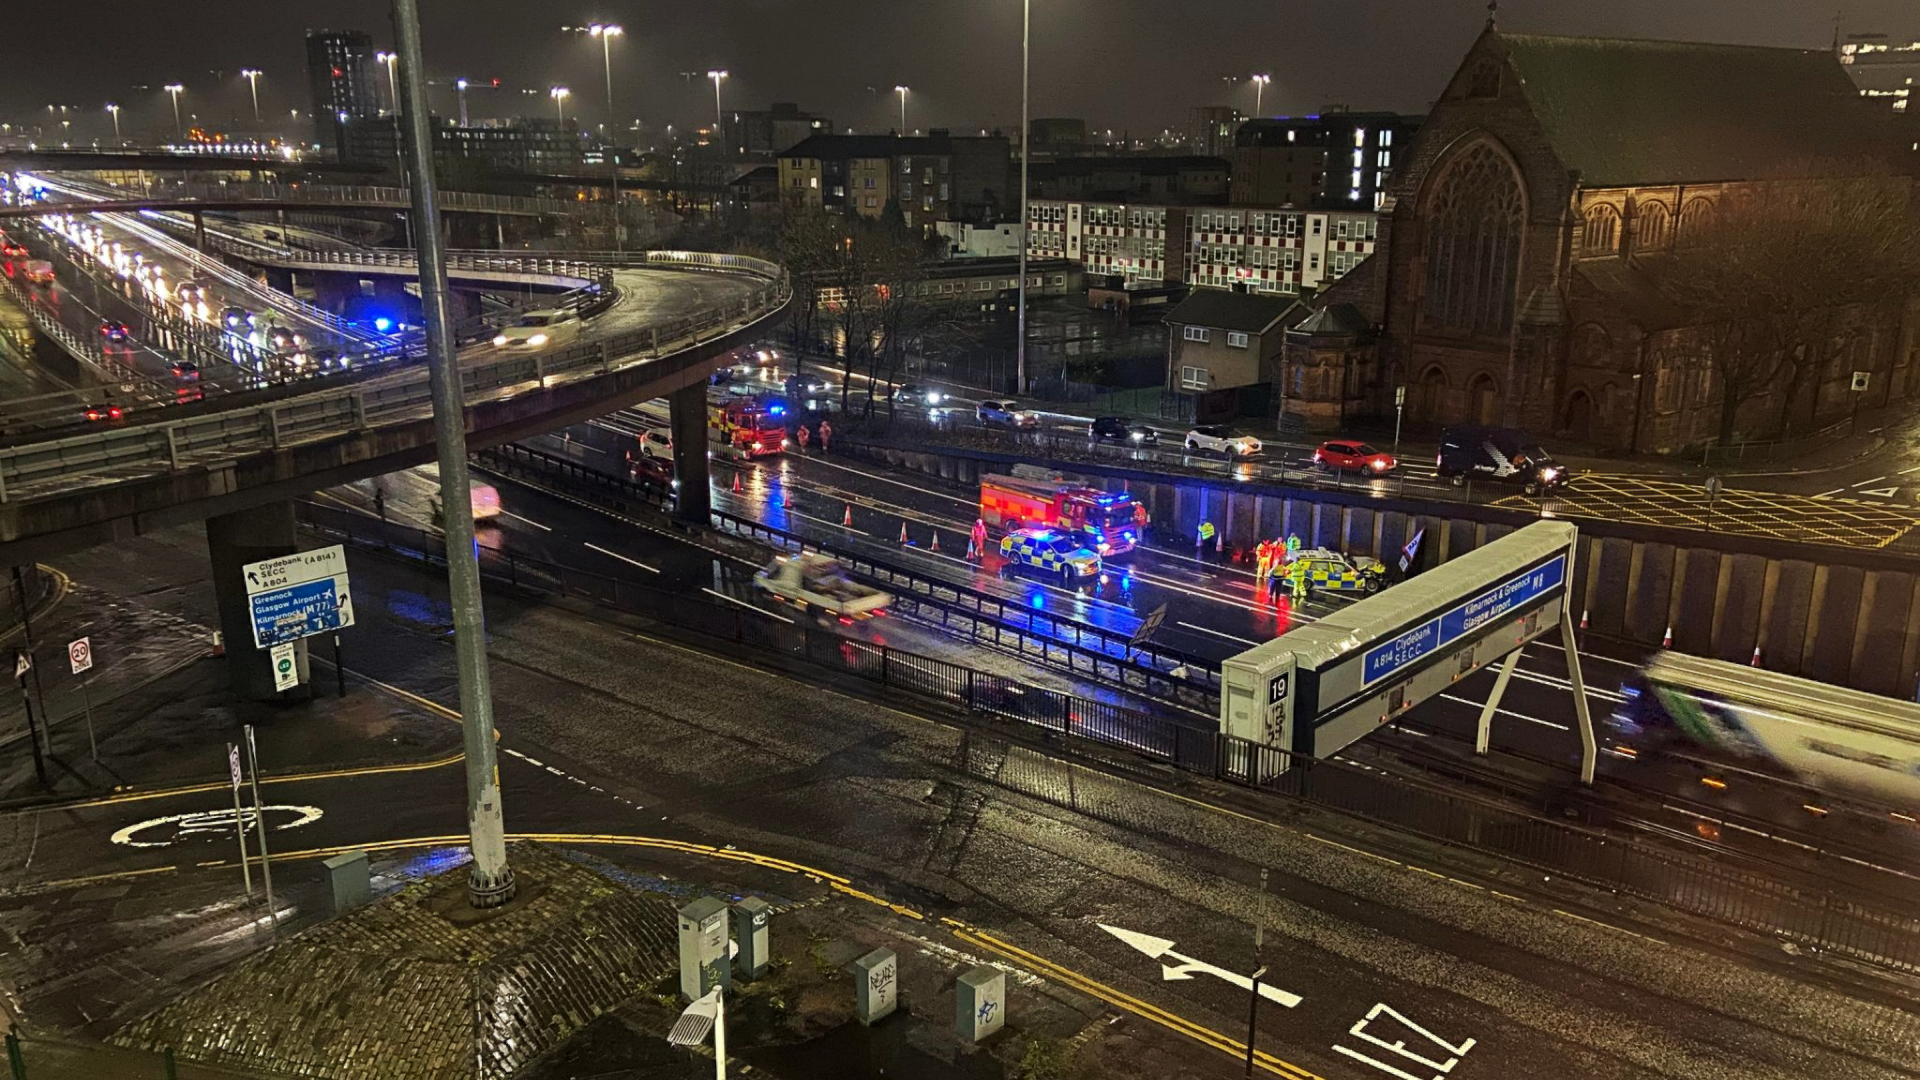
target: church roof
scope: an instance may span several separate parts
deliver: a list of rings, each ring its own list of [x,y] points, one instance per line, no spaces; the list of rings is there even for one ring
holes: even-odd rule
[[[1890,143],[1882,111],[1865,101],[1830,51],[1679,42],[1497,33],[1522,91],[1561,161],[1589,187],[1747,180],[1831,172],[1834,162],[1884,156]]]
[[[1614,258],[1577,260],[1573,265],[1576,299],[1597,299],[1613,304],[1644,331],[1666,330],[1688,325],[1688,314],[1677,304],[1663,296],[1651,278],[1635,262]],[[1670,257],[1657,256],[1647,262]]]

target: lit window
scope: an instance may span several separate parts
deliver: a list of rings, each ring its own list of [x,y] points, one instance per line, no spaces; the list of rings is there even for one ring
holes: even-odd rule
[[[1357,147],[1364,147],[1366,143],[1366,129],[1360,128],[1355,130],[1354,139],[1354,145]]]
[[[1380,134],[1380,146],[1393,146],[1393,131],[1382,131]]]
[[[1363,151],[1359,150],[1355,150],[1352,154],[1352,164],[1357,168],[1363,164]]]

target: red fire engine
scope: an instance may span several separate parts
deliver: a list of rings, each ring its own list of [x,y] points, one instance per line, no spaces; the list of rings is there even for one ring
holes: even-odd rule
[[[1044,473],[1037,475],[983,475],[981,479],[981,518],[991,527],[1008,531],[1031,525],[1055,526],[1073,534],[1078,541],[1104,557],[1127,553],[1144,539],[1136,518],[1137,503],[1128,494],[1108,492],[1068,481],[1056,474]]]
[[[780,453],[787,445],[785,422],[778,407],[755,401],[742,400],[709,406],[709,426],[718,442],[739,456],[754,457]]]

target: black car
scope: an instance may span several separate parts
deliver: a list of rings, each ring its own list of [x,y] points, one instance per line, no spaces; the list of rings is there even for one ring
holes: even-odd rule
[[[831,389],[826,381],[816,376],[806,375],[791,375],[784,382],[785,393],[791,398],[800,401],[825,397]]]
[[[1090,437],[1097,440],[1118,442],[1134,445],[1157,445],[1158,436],[1155,430],[1142,423],[1119,417],[1096,417],[1090,424],[1089,433]]]
[[[128,341],[131,336],[131,330],[127,324],[120,321],[108,319],[101,322],[99,326],[100,333],[108,342],[122,343]]]
[[[1570,470],[1553,460],[1552,456],[1528,435],[1517,430],[1463,425],[1451,427],[1445,431],[1436,464],[1436,473],[1459,487],[1474,479],[1518,485],[1530,496],[1565,485],[1570,481]]]
[[[930,408],[939,406],[947,401],[947,394],[930,386],[909,383],[899,385],[894,389],[892,397],[895,402]]]

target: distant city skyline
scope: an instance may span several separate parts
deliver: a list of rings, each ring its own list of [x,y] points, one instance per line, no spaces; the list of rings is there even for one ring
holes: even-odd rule
[[[925,0],[917,5],[848,0],[804,4],[731,0],[663,9],[597,0],[534,7],[502,0],[427,0],[425,35],[435,111],[456,114],[452,78],[470,78],[469,108],[473,118],[552,115],[551,86],[574,86],[568,114],[590,128],[606,121],[600,49],[559,28],[597,20],[622,23],[627,33],[611,48],[618,118],[657,129],[711,123],[714,86],[705,73],[724,67],[726,107],[757,110],[787,100],[866,132],[898,125],[898,85],[910,86],[913,127],[1017,129],[1019,0]],[[1083,117],[1092,136],[1149,138],[1164,128],[1180,129],[1193,105],[1228,105],[1253,112],[1255,72],[1270,73],[1262,114],[1303,114],[1333,105],[1421,113],[1486,20],[1483,0],[1298,0],[1285,6],[1245,3],[1170,7],[1141,0],[1034,0],[1033,115]],[[353,0],[313,7],[245,5],[223,0],[192,7],[102,0],[87,6],[84,27],[72,8],[40,3],[9,14],[9,78],[0,88],[0,121],[60,125],[76,143],[111,138],[111,101],[128,136],[173,128],[166,84],[182,83],[181,112],[213,127],[255,131],[245,68],[258,68],[263,127],[309,131],[305,31],[320,28],[366,30],[381,49],[392,45],[385,2]],[[1579,0],[1508,0],[1499,13],[1502,27],[1523,32],[1664,38],[1814,48],[1827,46],[1835,31],[1834,12],[1801,0],[1622,0],[1602,6]],[[1839,23],[1841,33],[1881,32],[1894,41],[1920,39],[1920,15],[1907,0],[1854,0]]]

